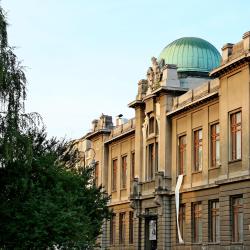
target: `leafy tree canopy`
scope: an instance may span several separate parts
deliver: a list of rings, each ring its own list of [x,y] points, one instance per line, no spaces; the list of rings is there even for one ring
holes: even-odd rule
[[[103,219],[110,217],[107,205],[109,199],[101,187],[94,186],[92,178],[93,168],[79,168],[75,170],[72,165],[66,165],[65,161],[58,160],[65,150],[66,144],[54,138],[48,139],[44,128],[40,128],[39,124],[40,118],[38,114],[25,114],[24,103],[26,96],[26,80],[23,68],[14,53],[13,48],[8,45],[7,36],[7,24],[4,12],[0,6],[0,249],[52,249],[56,247],[63,249],[91,249],[100,231]],[[68,154],[69,159],[77,154]],[[78,160],[71,160],[67,162],[74,162]]]

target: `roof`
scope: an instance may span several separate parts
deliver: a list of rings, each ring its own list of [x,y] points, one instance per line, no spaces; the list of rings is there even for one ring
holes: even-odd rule
[[[205,40],[200,38],[192,37],[184,37],[174,41],[165,47],[160,54],[159,61],[163,58],[166,64],[176,64],[178,68],[176,72],[186,72],[190,71],[195,72],[202,72],[207,73],[220,65],[221,58],[220,54],[216,48],[212,44]]]

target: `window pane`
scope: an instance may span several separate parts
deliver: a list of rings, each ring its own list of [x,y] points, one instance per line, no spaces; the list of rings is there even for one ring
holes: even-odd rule
[[[236,159],[241,159],[241,131],[237,131],[236,138]]]

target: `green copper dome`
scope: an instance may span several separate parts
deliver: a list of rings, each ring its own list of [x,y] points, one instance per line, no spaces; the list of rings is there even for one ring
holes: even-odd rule
[[[211,44],[205,40],[200,38],[192,37],[184,37],[174,41],[165,47],[159,56],[159,60],[164,59],[165,64],[176,64],[178,68],[177,70],[179,73],[184,72],[196,72],[207,73],[220,65],[221,57],[217,49]]]

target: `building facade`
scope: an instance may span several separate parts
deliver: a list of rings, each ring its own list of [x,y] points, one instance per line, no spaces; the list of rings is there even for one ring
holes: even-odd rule
[[[96,185],[102,185],[111,197],[109,205],[113,212],[112,218],[104,223],[101,237],[97,240],[101,249],[139,249],[143,250],[188,249],[250,249],[250,122],[250,32],[246,32],[238,44],[226,44],[222,49],[222,58],[213,45],[199,38],[181,38],[168,45],[161,53],[158,59],[152,57],[152,66],[148,69],[146,77],[138,82],[138,92],[134,101],[128,105],[135,110],[135,118],[125,121],[120,115],[114,125],[110,116],[103,115],[92,123],[92,131],[77,141],[84,146],[83,152],[94,151]]]

